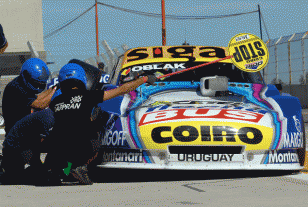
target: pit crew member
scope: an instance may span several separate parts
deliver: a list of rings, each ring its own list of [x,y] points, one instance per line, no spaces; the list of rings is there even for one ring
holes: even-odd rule
[[[92,146],[91,142],[94,143],[98,136],[96,131],[91,121],[90,117],[93,107],[97,104],[102,102],[130,92],[134,90],[141,85],[146,82],[153,84],[157,78],[153,75],[145,76],[114,89],[108,91],[100,90],[86,90],[87,77],[84,70],[80,65],[73,63],[69,63],[62,67],[59,73],[59,83],[62,95],[61,94],[53,99],[50,105],[50,109],[54,111],[55,123],[52,133],[53,148],[56,149],[56,158],[51,166],[52,170],[61,169],[67,166],[67,162],[73,163],[72,168],[76,168],[73,172],[74,177],[78,179],[81,184],[91,184],[93,183],[89,178],[87,174],[87,166],[97,155],[96,147]],[[47,157],[50,156],[50,152]]]
[[[45,109],[50,103],[52,96],[55,92],[55,88],[52,88],[44,92],[41,92],[45,89],[50,72],[46,64],[41,60],[37,58],[31,58],[26,61],[22,66],[21,70],[20,75],[13,80],[6,86],[3,94],[2,105],[3,116],[5,124],[5,133],[8,134],[13,126],[20,120],[24,117],[30,114],[32,109]],[[40,154],[36,154],[31,161],[33,165],[37,164],[41,164],[40,158]],[[33,136],[29,136],[24,139],[37,139],[33,137],[37,133],[33,132]],[[8,148],[6,151],[8,154]],[[9,160],[9,157],[5,158]]]
[[[36,168],[31,171],[31,166],[25,170],[25,165],[29,163],[33,154],[39,154],[42,147],[42,141],[45,139],[41,137],[42,134],[45,138],[49,134],[50,130],[54,124],[54,120],[53,113],[49,108],[30,114],[26,116],[17,122],[11,129],[6,136],[5,140],[3,144],[3,159],[1,164],[5,172],[5,178],[2,183],[5,184],[32,184],[39,183],[35,178],[43,176],[43,172],[42,168]]]

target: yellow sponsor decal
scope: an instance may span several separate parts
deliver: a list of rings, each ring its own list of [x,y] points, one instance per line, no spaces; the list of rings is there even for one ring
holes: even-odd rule
[[[152,106],[156,106],[164,104],[167,105],[171,105],[171,102],[167,101],[157,101],[152,104],[150,105]]]
[[[158,46],[154,47],[145,47],[135,48],[128,51],[125,54],[122,69],[134,65],[144,64],[151,63],[176,62],[185,62],[190,61],[195,62],[193,61],[200,62],[208,62],[228,56],[227,50],[225,47],[203,46]],[[220,62],[232,63],[230,59],[229,59]]]
[[[269,53],[266,45],[260,38],[255,35],[248,33],[240,33],[232,38],[230,41],[228,46],[229,54],[233,56],[231,60],[235,66],[244,71],[249,72],[257,72],[261,70],[267,65],[269,57]]]
[[[258,125],[230,122],[223,122],[215,121],[217,122],[199,121],[184,121],[174,123],[170,122],[166,123],[152,124],[140,126],[140,133],[143,141],[147,149],[158,149],[167,150],[167,145],[246,145],[246,150],[264,150],[269,149],[272,141],[273,133],[273,128]]]

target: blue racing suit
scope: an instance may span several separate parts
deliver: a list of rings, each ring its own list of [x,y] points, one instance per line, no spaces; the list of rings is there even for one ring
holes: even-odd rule
[[[30,163],[30,165],[35,165],[39,164],[40,160],[31,160],[32,154],[37,153],[44,152],[43,146],[41,142],[44,136],[45,140],[48,135],[54,124],[54,113],[48,108],[28,115],[16,122],[16,123],[10,130],[6,135],[3,145],[3,159],[1,164],[4,169],[6,174],[8,173],[15,178],[19,178],[24,169],[25,163]]]

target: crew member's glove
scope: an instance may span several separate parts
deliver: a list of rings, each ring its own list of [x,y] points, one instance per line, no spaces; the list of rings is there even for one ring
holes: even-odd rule
[[[150,83],[148,84],[152,85],[158,80],[156,76],[153,74],[151,75],[147,75],[148,79],[146,82],[146,83]]]

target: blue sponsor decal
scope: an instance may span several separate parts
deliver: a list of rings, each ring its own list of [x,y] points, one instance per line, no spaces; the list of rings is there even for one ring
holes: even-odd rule
[[[110,75],[108,74],[103,74],[101,77],[100,81],[98,82],[103,83],[109,83]]]
[[[287,133],[283,134],[283,148],[299,148],[303,147],[304,138],[303,136],[304,134],[302,130],[302,124],[300,120],[298,119],[296,115],[294,115],[292,121],[289,117],[288,120],[288,129]]]
[[[103,156],[103,162],[125,162],[142,163],[143,161],[142,155],[143,157],[143,155],[141,150],[133,149],[127,149],[111,148],[107,148],[109,149],[104,149]]]
[[[279,105],[283,113],[283,116],[287,118],[287,132],[282,134],[283,149],[298,148],[304,147],[303,146],[304,139],[303,136],[303,130],[302,121],[301,106],[299,101],[298,98],[290,96],[274,96],[270,97],[273,98]]]
[[[102,138],[102,145],[104,146],[111,147],[130,148],[128,143],[126,139],[126,137],[122,128],[121,120],[118,118],[110,127],[109,129],[106,129],[106,131],[103,137]]]
[[[49,89],[54,86],[58,84],[59,83],[58,78],[53,78],[52,80],[48,80],[47,85],[47,89]]]

